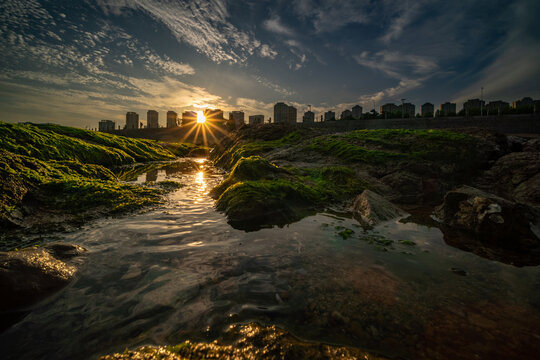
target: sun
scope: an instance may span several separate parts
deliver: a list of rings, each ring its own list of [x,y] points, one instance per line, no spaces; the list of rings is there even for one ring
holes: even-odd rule
[[[197,123],[201,124],[206,122],[206,117],[204,115],[203,111],[197,111]]]

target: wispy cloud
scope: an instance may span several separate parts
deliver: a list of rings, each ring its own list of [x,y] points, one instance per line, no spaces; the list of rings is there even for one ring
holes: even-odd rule
[[[332,32],[352,23],[367,23],[371,21],[370,0],[324,0],[320,1],[314,0],[295,0],[293,4],[295,11],[300,18],[310,20],[317,33]]]
[[[276,15],[272,15],[271,17],[263,22],[263,27],[268,31],[282,35],[289,36],[295,36],[295,32],[281,22],[281,20],[280,16]]]
[[[287,89],[273,82],[272,81],[261,76],[254,76],[255,80],[262,85],[282,95],[286,96],[290,96],[295,94],[295,92]]]

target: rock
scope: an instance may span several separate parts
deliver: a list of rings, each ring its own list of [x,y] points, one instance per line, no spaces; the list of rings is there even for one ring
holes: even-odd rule
[[[421,201],[423,194],[422,178],[415,174],[405,171],[396,171],[381,178],[380,181],[389,186],[400,195],[393,200],[400,203],[405,203],[409,204],[422,202]]]
[[[0,252],[0,287],[2,295],[0,299],[0,311],[9,311],[26,307],[35,303],[65,286],[71,281],[81,261],[77,259],[87,250],[77,245],[58,243],[39,247],[26,248],[18,251]]]
[[[391,220],[409,215],[406,212],[394,205],[383,197],[369,190],[364,190],[355,200],[353,206],[353,213],[355,218],[364,225],[370,226],[374,226],[382,222]]]
[[[467,186],[463,186],[455,190],[448,192],[445,196],[443,204],[436,209],[435,214],[443,223],[457,229],[464,230],[474,234],[481,242],[497,244],[507,248],[522,249],[522,250],[540,247],[540,240],[533,232],[532,227],[538,223],[538,219],[531,208],[502,198],[493,194],[487,193],[478,189]]]
[[[508,198],[520,203],[526,204],[540,209],[540,152],[519,152],[506,155],[497,160],[494,165],[479,178],[477,182],[479,188],[506,198]]]

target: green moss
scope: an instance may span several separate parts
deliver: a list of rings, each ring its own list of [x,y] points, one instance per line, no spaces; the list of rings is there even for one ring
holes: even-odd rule
[[[416,244],[416,243],[410,240],[399,240],[399,243],[410,246],[415,246]]]
[[[343,239],[345,240],[351,237],[354,233],[354,231],[348,228],[338,233],[342,238]]]
[[[172,159],[176,156],[155,142],[149,140],[131,139],[104,133],[100,133],[91,131],[48,124],[13,124],[0,122],[0,148],[21,155],[33,157],[42,160],[57,160],[78,161],[82,163],[100,164],[106,166],[113,166],[133,163],[137,161],[147,161]]]
[[[189,143],[164,143],[163,146],[177,156],[182,157],[192,156],[194,157],[203,156],[207,156],[210,151],[208,147],[200,145]]]
[[[157,183],[157,185],[167,190],[175,190],[186,186],[186,185],[176,181],[169,180],[165,180]]]

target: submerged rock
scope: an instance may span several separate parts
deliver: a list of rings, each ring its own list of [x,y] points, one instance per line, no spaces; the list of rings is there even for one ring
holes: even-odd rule
[[[408,215],[405,211],[394,205],[389,201],[383,197],[369,190],[364,190],[355,200],[353,206],[353,213],[355,218],[362,224],[368,226],[374,226],[382,222],[391,220]]]
[[[469,186],[463,186],[446,194],[443,204],[436,209],[435,214],[443,223],[457,229],[472,233],[483,243],[497,244],[504,247],[525,250],[536,249],[540,247],[540,240],[534,232],[534,227],[538,225],[538,219],[533,210],[525,205],[519,204]]]
[[[248,359],[252,360],[261,359],[362,359],[369,360],[384,359],[356,348],[303,341],[296,338],[285,331],[274,326],[263,327],[256,324],[234,325],[229,328],[224,341],[215,341],[211,343],[193,343],[188,341],[174,346],[159,347],[145,346],[133,351],[127,350],[120,354],[106,355],[99,358],[101,360],[118,360],[137,359],[154,360],[213,359]]]
[[[35,303],[65,286],[71,281],[81,261],[79,257],[85,253],[85,249],[76,245],[60,243],[55,243],[40,247],[26,248],[18,251],[0,252],[0,287],[2,295],[0,299],[0,311],[9,311],[26,307]]]

